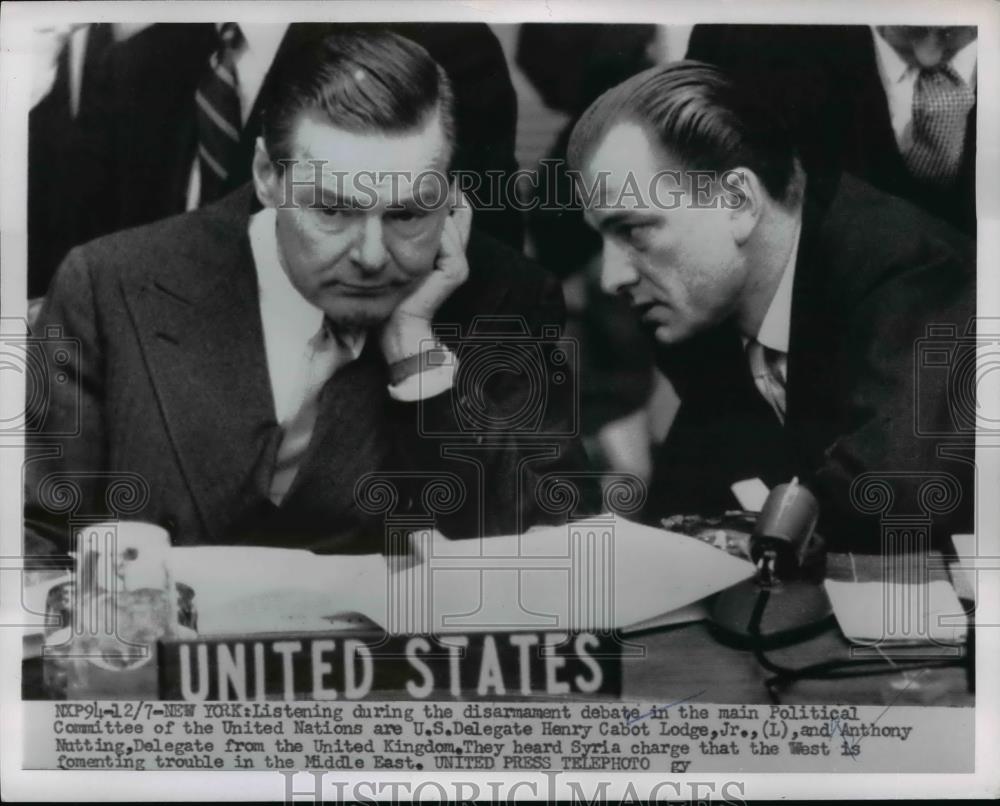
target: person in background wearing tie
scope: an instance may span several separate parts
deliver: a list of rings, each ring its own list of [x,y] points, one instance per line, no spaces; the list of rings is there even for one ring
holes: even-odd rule
[[[455,99],[456,168],[485,179],[489,170],[506,177],[517,169],[514,153],[516,99],[499,41],[484,23],[387,23],[380,25],[325,23],[266,24],[232,21],[220,23],[152,24],[125,40],[109,45],[85,76],[88,95],[73,123],[72,138],[66,143],[66,127],[58,130],[66,160],[62,174],[74,177],[58,194],[59,222],[36,216],[28,221],[32,242],[39,246],[38,260],[29,260],[30,297],[44,295],[53,272],[69,248],[104,234],[158,220],[211,202],[248,181],[255,142],[260,132],[263,89],[274,61],[337,30],[389,29],[422,45],[449,75]],[[521,248],[522,225],[519,211],[510,206],[480,212],[477,226],[516,248]],[[472,202],[487,201],[485,191]]]
[[[108,485],[123,484],[134,492],[126,518],[163,524],[177,544],[257,543],[335,552],[383,551],[389,521],[427,524],[430,517],[449,538],[511,533],[550,519],[537,499],[537,485],[544,475],[583,468],[582,449],[572,434],[573,384],[556,355],[564,310],[557,281],[505,245],[475,230],[472,211],[449,180],[456,153],[453,97],[447,74],[417,43],[389,31],[340,31],[283,54],[274,64],[262,101],[261,131],[252,156],[251,183],[194,212],[97,240],[72,251],[58,272],[39,318],[40,332],[60,335],[44,345],[46,373],[28,399],[47,394],[44,427],[29,443],[26,467],[26,528],[29,553],[66,549],[67,518],[123,516]],[[521,354],[538,372],[508,372],[511,353]],[[74,484],[76,508],[68,513],[59,484]],[[212,151],[201,152],[201,188],[206,188]],[[216,99],[207,93],[198,103],[215,110]],[[472,330],[476,318],[490,326],[488,334]]]
[[[851,485],[865,472],[883,474],[902,512],[918,504],[916,489],[932,474],[946,475],[951,498],[933,522],[936,539],[970,527],[972,518],[972,457],[940,457],[938,447],[961,439],[951,418],[955,394],[947,369],[928,374],[916,364],[917,349],[929,326],[953,326],[953,343],[975,314],[975,252],[965,237],[910,204],[884,194],[846,173],[816,193],[801,165],[792,133],[780,115],[750,88],[712,65],[684,61],[646,70],[605,93],[584,113],[570,137],[569,162],[581,175],[587,219],[603,238],[602,283],[607,292],[625,295],[655,341],[659,365],[680,396],[680,408],[656,460],[646,516],[652,522],[673,514],[717,515],[740,506],[731,485],[760,478],[769,488],[797,476],[820,499],[822,532],[832,545],[880,551],[879,517],[856,502]]]
[[[886,192],[908,200],[973,236],[976,232],[975,185],[977,27],[964,26],[695,25],[686,58],[717,64],[740,78],[787,116],[800,146],[802,159],[816,186],[846,170]]]

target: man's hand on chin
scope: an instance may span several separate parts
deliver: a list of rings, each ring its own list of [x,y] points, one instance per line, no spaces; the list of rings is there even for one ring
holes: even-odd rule
[[[442,230],[440,246],[434,267],[412,293],[399,304],[383,328],[381,338],[383,354],[390,367],[430,349],[435,344],[431,326],[434,316],[441,305],[468,277],[469,268],[465,252],[471,228],[472,209],[464,198],[459,198],[448,217]]]

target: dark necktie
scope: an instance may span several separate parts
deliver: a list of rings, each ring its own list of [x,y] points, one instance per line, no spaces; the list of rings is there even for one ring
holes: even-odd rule
[[[237,23],[227,22],[219,29],[219,48],[212,54],[208,71],[195,93],[199,141],[198,150],[201,190],[199,202],[203,205],[217,199],[230,189],[228,182],[235,163],[238,158],[242,125],[235,59],[236,52],[243,42],[243,36]]]
[[[912,112],[912,143],[904,155],[907,168],[916,179],[933,184],[947,185],[956,177],[961,161],[968,116],[975,101],[975,94],[949,64],[921,70],[915,85]]]

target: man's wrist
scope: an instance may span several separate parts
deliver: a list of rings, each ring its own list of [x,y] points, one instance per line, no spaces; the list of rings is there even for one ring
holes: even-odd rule
[[[391,385],[398,385],[412,376],[425,373],[445,367],[452,367],[455,361],[454,356],[446,346],[432,340],[426,344],[425,349],[419,353],[388,365]]]
[[[387,364],[391,366],[416,356],[437,346],[436,340],[431,330],[430,323],[425,321],[420,321],[404,327],[390,327],[383,332],[381,341],[383,354]]]

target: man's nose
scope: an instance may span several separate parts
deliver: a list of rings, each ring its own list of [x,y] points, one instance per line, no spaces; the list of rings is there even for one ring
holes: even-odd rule
[[[605,241],[602,255],[601,272],[601,286],[603,291],[608,294],[617,294],[625,288],[638,282],[639,278],[628,257],[622,249],[610,241]]]
[[[376,215],[364,216],[355,240],[351,255],[354,262],[363,270],[367,272],[376,272],[381,270],[387,262],[388,254],[384,239],[384,230],[380,216]]]

